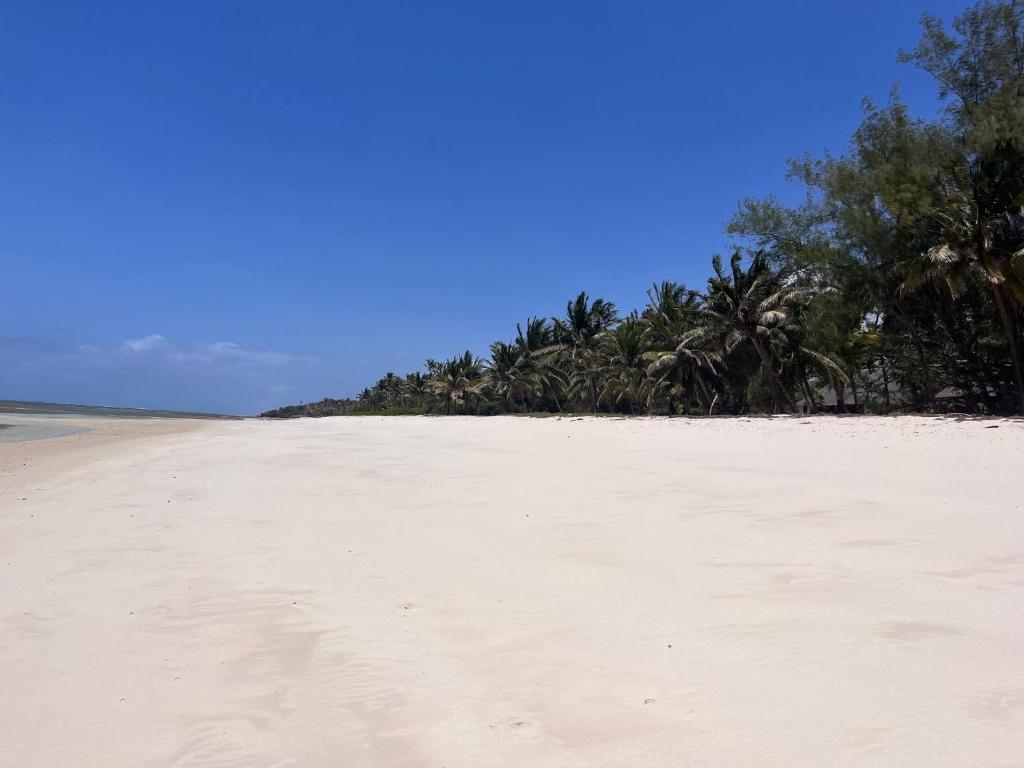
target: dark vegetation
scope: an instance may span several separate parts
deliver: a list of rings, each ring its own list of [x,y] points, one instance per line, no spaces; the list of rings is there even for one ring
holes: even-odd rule
[[[949,31],[933,17],[924,17],[918,46],[899,55],[900,60],[932,75],[946,108],[938,121],[915,119],[895,91],[886,105],[865,102],[865,114],[844,155],[792,160],[788,176],[807,191],[804,203],[792,208],[773,198],[742,200],[727,228],[739,244],[728,258],[712,257],[712,277],[698,290],[668,280],[651,286],[645,307],[625,314],[606,301],[580,293],[558,318],[531,317],[517,326],[514,338],[492,343],[489,358],[481,361],[468,352],[444,361],[427,360],[424,370],[401,376],[390,373],[354,398],[270,410],[265,416],[328,415],[351,413],[496,413],[581,411],[641,414],[855,411],[961,411],[990,414],[1024,414],[1024,15],[1021,2],[981,2],[958,17]]]

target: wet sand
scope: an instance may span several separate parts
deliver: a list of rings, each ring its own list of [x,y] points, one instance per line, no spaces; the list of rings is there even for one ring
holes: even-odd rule
[[[79,465],[95,463],[110,455],[119,455],[135,445],[135,441],[165,436],[198,428],[203,423],[194,419],[99,417],[78,415],[21,414],[1,412],[0,424],[7,427],[0,430],[0,506],[16,489],[31,485],[36,480],[45,482]]]
[[[1024,747],[1024,504],[1020,476],[1024,423],[1005,420],[862,418],[665,420],[466,418],[462,417],[219,422],[91,420],[91,432],[0,446],[0,762],[20,766],[679,766],[1019,766]]]
[[[67,419],[61,418],[12,415],[1,415],[0,420],[0,443],[22,442],[62,437],[88,431],[88,426],[68,423]]]

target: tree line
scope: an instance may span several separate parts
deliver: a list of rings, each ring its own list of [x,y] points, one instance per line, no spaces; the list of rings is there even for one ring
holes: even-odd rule
[[[951,410],[1024,415],[1024,5],[1016,1],[978,3],[953,20],[950,28],[926,14],[918,44],[898,57],[932,75],[945,108],[936,120],[914,118],[895,90],[885,106],[865,101],[864,116],[845,154],[792,160],[787,175],[807,192],[801,205],[786,205],[772,197],[743,199],[726,229],[738,243],[727,260],[713,256],[711,276],[699,290],[669,280],[651,286],[644,307],[624,314],[610,302],[580,292],[557,318],[531,317],[516,326],[514,338],[493,342],[486,360],[467,352],[403,376],[389,373],[354,398],[293,406],[264,414],[277,416],[346,413],[472,413],[592,411],[634,414],[723,414],[837,410],[880,412]]]

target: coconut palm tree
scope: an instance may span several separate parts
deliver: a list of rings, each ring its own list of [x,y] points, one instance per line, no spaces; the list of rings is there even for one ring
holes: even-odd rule
[[[529,317],[525,325],[525,331],[523,325],[517,323],[517,333],[515,344],[525,353],[535,353],[550,346],[553,340],[553,328],[546,317]]]
[[[638,407],[643,411],[648,400],[649,379],[647,375],[645,357],[649,332],[649,325],[634,312],[615,328],[602,334],[598,352],[602,367],[601,377],[603,383],[599,398],[608,400],[616,406],[628,408],[629,413],[635,413]]]
[[[792,400],[781,379],[783,352],[789,343],[784,330],[795,304],[806,291],[792,283],[786,270],[774,271],[763,254],[755,253],[747,269],[742,266],[742,253],[737,248],[730,261],[730,270],[727,274],[717,253],[711,262],[716,276],[709,279],[707,296],[702,313],[709,328],[717,337],[725,355],[732,354],[743,345],[749,345],[755,352],[760,363],[758,377],[767,385],[775,411],[792,410]]]
[[[643,317],[652,324],[652,333],[657,334],[661,328],[667,326],[674,332],[680,325],[693,326],[699,313],[701,297],[698,291],[688,289],[684,284],[672,281],[663,281],[659,284],[654,284],[647,290],[648,304],[643,313]]]
[[[533,410],[535,394],[543,401],[553,402],[557,409],[561,410],[559,393],[563,386],[563,377],[558,366],[558,350],[553,347],[554,337],[554,328],[546,317],[530,317],[524,326],[517,323],[517,333],[515,344],[522,354],[521,367],[530,374],[534,387],[525,391],[525,400],[528,410]]]
[[[363,410],[372,410],[376,409],[374,398],[375,393],[372,388],[367,387],[360,391],[356,398],[359,408]]]
[[[406,375],[403,383],[402,394],[402,400],[405,405],[418,405],[424,401],[427,393],[427,378],[422,372],[415,372]]]
[[[401,403],[403,387],[403,380],[393,372],[389,372],[375,384],[375,388],[380,392],[380,400],[384,408],[395,407]]]
[[[565,319],[554,319],[555,348],[562,353],[570,370],[567,380],[574,391],[587,394],[593,412],[597,413],[599,402],[599,383],[601,372],[597,354],[603,334],[616,323],[617,314],[614,304],[599,298],[591,302],[586,292],[580,292],[575,300],[568,302]]]
[[[463,355],[451,359],[439,364],[436,373],[429,379],[428,388],[443,398],[446,415],[451,413],[451,407],[453,402],[457,403],[465,398],[469,393],[474,384],[480,377],[480,363],[474,357],[468,349]]]
[[[483,380],[487,389],[497,397],[503,399],[508,406],[525,399],[537,386],[533,365],[526,350],[518,344],[496,341],[490,345],[491,359],[485,365],[485,376]]]
[[[654,380],[649,392],[652,397],[664,392],[668,401],[668,411],[671,416],[675,411],[675,395],[694,388],[701,407],[710,413],[714,400],[709,383],[716,374],[716,366],[721,363],[721,357],[706,326],[701,325],[701,298],[698,292],[687,289],[683,284],[665,281],[648,290],[649,302],[643,316],[648,323],[651,350],[644,356],[649,363],[648,373]]]
[[[651,394],[662,389],[662,383],[667,384],[670,395],[669,410],[670,415],[675,411],[671,393],[675,384],[684,391],[691,385],[702,408],[710,414],[713,410],[715,401],[709,382],[717,373],[717,367],[722,360],[707,327],[698,326],[681,330],[670,338],[671,348],[651,351],[644,357],[651,362],[646,372],[656,381]]]
[[[1024,355],[1021,350],[1020,312],[1024,296],[1024,191],[1007,207],[985,205],[985,198],[976,191],[988,187],[973,178],[969,192],[948,183],[939,203],[926,219],[933,244],[904,265],[906,276],[901,289],[910,292],[929,280],[944,284],[953,298],[958,300],[971,280],[978,280],[986,287],[991,297],[1009,348],[1014,377],[1018,413],[1024,414]]]

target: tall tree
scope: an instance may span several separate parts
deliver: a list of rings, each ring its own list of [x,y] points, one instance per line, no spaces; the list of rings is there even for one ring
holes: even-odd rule
[[[647,374],[646,354],[648,350],[649,325],[634,312],[615,327],[602,335],[599,351],[603,369],[601,377],[602,387],[599,397],[606,398],[615,406],[625,408],[630,414],[645,410],[648,399],[648,391],[652,381]]]
[[[1024,414],[1024,356],[1022,352],[1021,311],[1024,300],[1024,3],[1012,2],[981,2],[955,19],[952,34],[932,15],[922,19],[923,34],[915,50],[901,52],[901,60],[917,65],[935,78],[958,136],[956,155],[935,181],[931,210],[922,217],[922,251],[908,263],[905,287],[913,289],[929,278],[945,282],[953,298],[959,298],[968,282],[978,280],[988,289],[1007,343],[1012,364],[1018,413]]]
[[[742,266],[743,254],[737,249],[732,256],[728,273],[724,268],[720,256],[716,255],[712,263],[715,276],[709,279],[706,305],[703,312],[711,330],[719,336],[724,353],[731,354],[746,343],[754,350],[760,363],[758,375],[768,385],[774,411],[792,410],[793,402],[781,378],[783,351],[788,342],[784,330],[794,304],[804,291],[797,286],[787,283],[788,273],[772,271],[764,254],[755,253],[746,269]]]
[[[568,302],[565,319],[554,319],[554,337],[556,343],[564,354],[571,371],[568,378],[576,390],[587,392],[592,412],[597,413],[599,405],[599,387],[601,372],[598,355],[601,338],[616,321],[617,313],[614,304],[597,297],[592,303],[586,292],[580,292],[575,300]]]
[[[446,414],[450,414],[453,403],[457,404],[465,398],[480,376],[480,364],[468,349],[462,356],[456,357],[439,364],[436,373],[432,375],[428,384],[430,389],[442,397]]]

